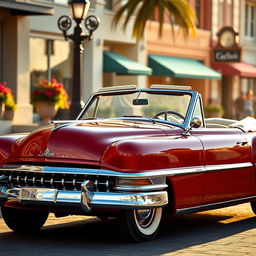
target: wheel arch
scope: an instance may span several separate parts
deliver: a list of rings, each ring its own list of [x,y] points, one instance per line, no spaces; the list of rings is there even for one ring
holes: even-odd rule
[[[176,203],[175,196],[174,187],[172,182],[170,178],[169,180],[167,176],[166,182],[168,186],[167,188],[168,198],[168,204],[165,208],[165,212],[167,212],[172,215],[175,215],[175,207]]]

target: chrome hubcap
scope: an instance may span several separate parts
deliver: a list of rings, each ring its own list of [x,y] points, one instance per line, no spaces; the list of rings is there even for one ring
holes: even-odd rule
[[[146,228],[150,226],[154,218],[155,214],[155,209],[146,209],[144,210],[134,210],[136,211],[135,214],[136,219],[140,227],[141,226],[142,228]]]

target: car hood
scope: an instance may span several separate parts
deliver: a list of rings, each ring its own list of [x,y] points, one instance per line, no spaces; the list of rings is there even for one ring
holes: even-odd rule
[[[75,163],[91,163],[100,162],[102,156],[107,147],[108,147],[115,142],[138,137],[156,136],[165,135],[165,132],[161,129],[164,128],[156,124],[126,123],[119,121],[108,122],[104,121],[89,121],[91,122],[72,123],[60,125],[59,127],[48,127],[34,132],[27,136],[16,141],[13,146],[11,151],[10,160],[15,161],[40,161],[51,161],[62,160],[63,162],[72,160]]]

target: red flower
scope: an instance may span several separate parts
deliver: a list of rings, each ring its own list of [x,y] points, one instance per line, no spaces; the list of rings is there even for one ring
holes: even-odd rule
[[[7,83],[8,82],[4,82],[0,83],[0,103],[2,103],[9,104],[10,102],[10,97],[13,97],[12,92],[12,90],[10,88],[6,87]],[[14,102],[13,100],[13,104],[15,104]]]
[[[32,92],[32,103],[36,103],[41,101],[50,102],[55,104],[60,108],[68,108],[67,102],[68,96],[63,86],[63,84],[59,83],[58,83],[56,79],[52,79],[52,81],[40,81],[33,91]]]
[[[54,95],[54,92],[49,90],[47,91],[45,91],[45,95],[50,98],[51,97]]]

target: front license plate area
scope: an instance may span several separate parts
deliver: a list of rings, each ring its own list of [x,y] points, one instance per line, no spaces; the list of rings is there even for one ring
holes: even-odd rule
[[[56,200],[57,195],[57,191],[56,189],[40,188],[21,188],[20,190],[19,197],[19,198],[22,202],[23,200],[25,201],[29,200],[30,201],[48,201],[55,202]]]

